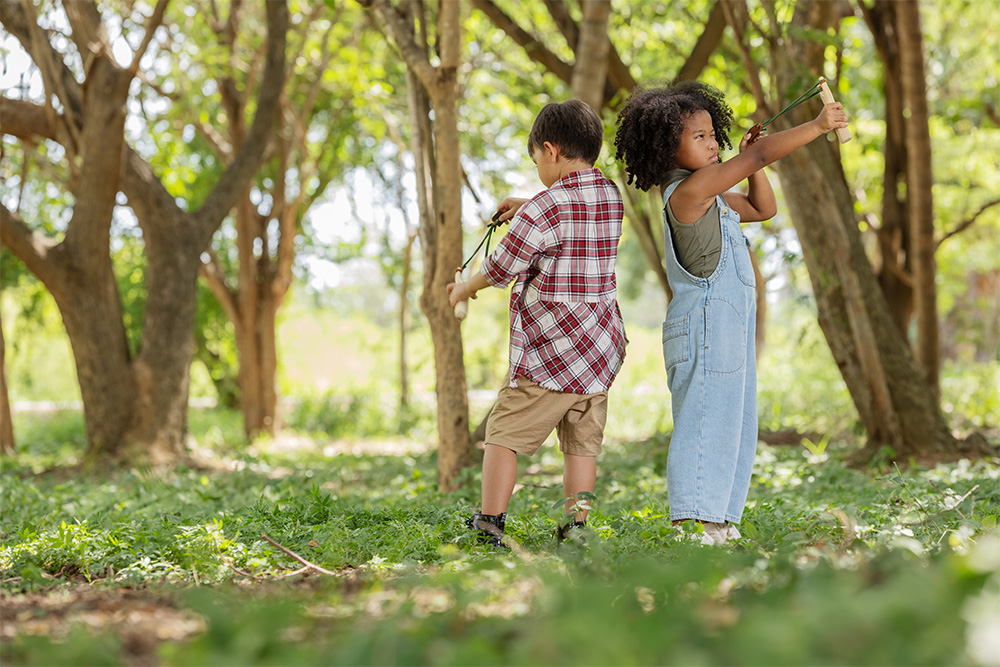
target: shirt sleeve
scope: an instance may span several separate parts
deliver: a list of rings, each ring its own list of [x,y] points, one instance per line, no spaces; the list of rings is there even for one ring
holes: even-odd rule
[[[481,272],[489,284],[499,287],[506,287],[520,274],[537,265],[540,258],[553,253],[557,248],[555,225],[557,218],[557,208],[554,202],[543,193],[523,205],[511,220],[508,232],[498,244],[496,250],[482,263]]]

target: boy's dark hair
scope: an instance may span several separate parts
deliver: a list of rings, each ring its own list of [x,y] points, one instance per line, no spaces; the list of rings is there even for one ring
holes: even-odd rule
[[[653,186],[662,184],[668,172],[676,167],[676,158],[682,133],[687,117],[702,109],[710,114],[718,143],[723,148],[732,148],[727,132],[734,121],[732,109],[726,104],[722,92],[710,85],[695,81],[687,81],[673,85],[637,89],[626,102],[617,118],[618,129],[615,140],[616,152],[615,158],[624,162],[630,185],[634,180],[637,188],[646,191]]]
[[[561,103],[551,103],[542,108],[535,120],[529,134],[528,143],[529,156],[536,148],[542,149],[546,141],[559,147],[564,157],[572,159],[582,159],[592,165],[597,161],[603,142],[603,128],[600,118],[589,105],[579,100],[571,100]]]

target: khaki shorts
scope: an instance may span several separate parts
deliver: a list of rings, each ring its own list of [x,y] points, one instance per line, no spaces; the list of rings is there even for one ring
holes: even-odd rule
[[[506,380],[498,395],[497,401],[488,419],[485,443],[504,447],[529,456],[535,453],[552,431],[556,428],[560,449],[565,454],[580,456],[595,456],[600,453],[607,416],[607,391],[590,394],[576,394],[551,390],[541,387],[525,377],[517,377],[517,388],[511,388]]]

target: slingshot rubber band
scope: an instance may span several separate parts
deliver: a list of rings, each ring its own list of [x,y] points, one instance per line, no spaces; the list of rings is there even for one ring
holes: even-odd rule
[[[454,282],[458,283],[466,280],[465,270],[474,258],[481,248],[485,245],[484,259],[489,256],[489,247],[491,238],[493,233],[502,223],[499,218],[501,214],[498,210],[493,216],[490,223],[487,226],[487,231],[483,239],[469,257],[455,272]],[[462,320],[467,316],[468,310],[468,300],[457,303],[454,307],[454,312],[457,319]]]
[[[489,245],[493,233],[502,223],[499,219],[501,214],[498,210],[491,219],[491,221],[487,226],[487,231],[483,239],[465,262],[461,266],[458,270],[463,271],[469,265],[481,248],[485,245],[484,259],[489,256]]]
[[[786,106],[774,116],[755,125],[750,130],[752,140],[763,131],[775,120],[782,115],[794,108],[802,104],[813,97],[821,94],[820,86],[827,81],[822,76],[819,81]]]

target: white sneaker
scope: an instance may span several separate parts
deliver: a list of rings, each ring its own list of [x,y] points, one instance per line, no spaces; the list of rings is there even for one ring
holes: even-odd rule
[[[703,522],[703,531],[701,538],[702,543],[708,545],[721,545],[725,544],[728,538],[728,525],[708,522]]]

